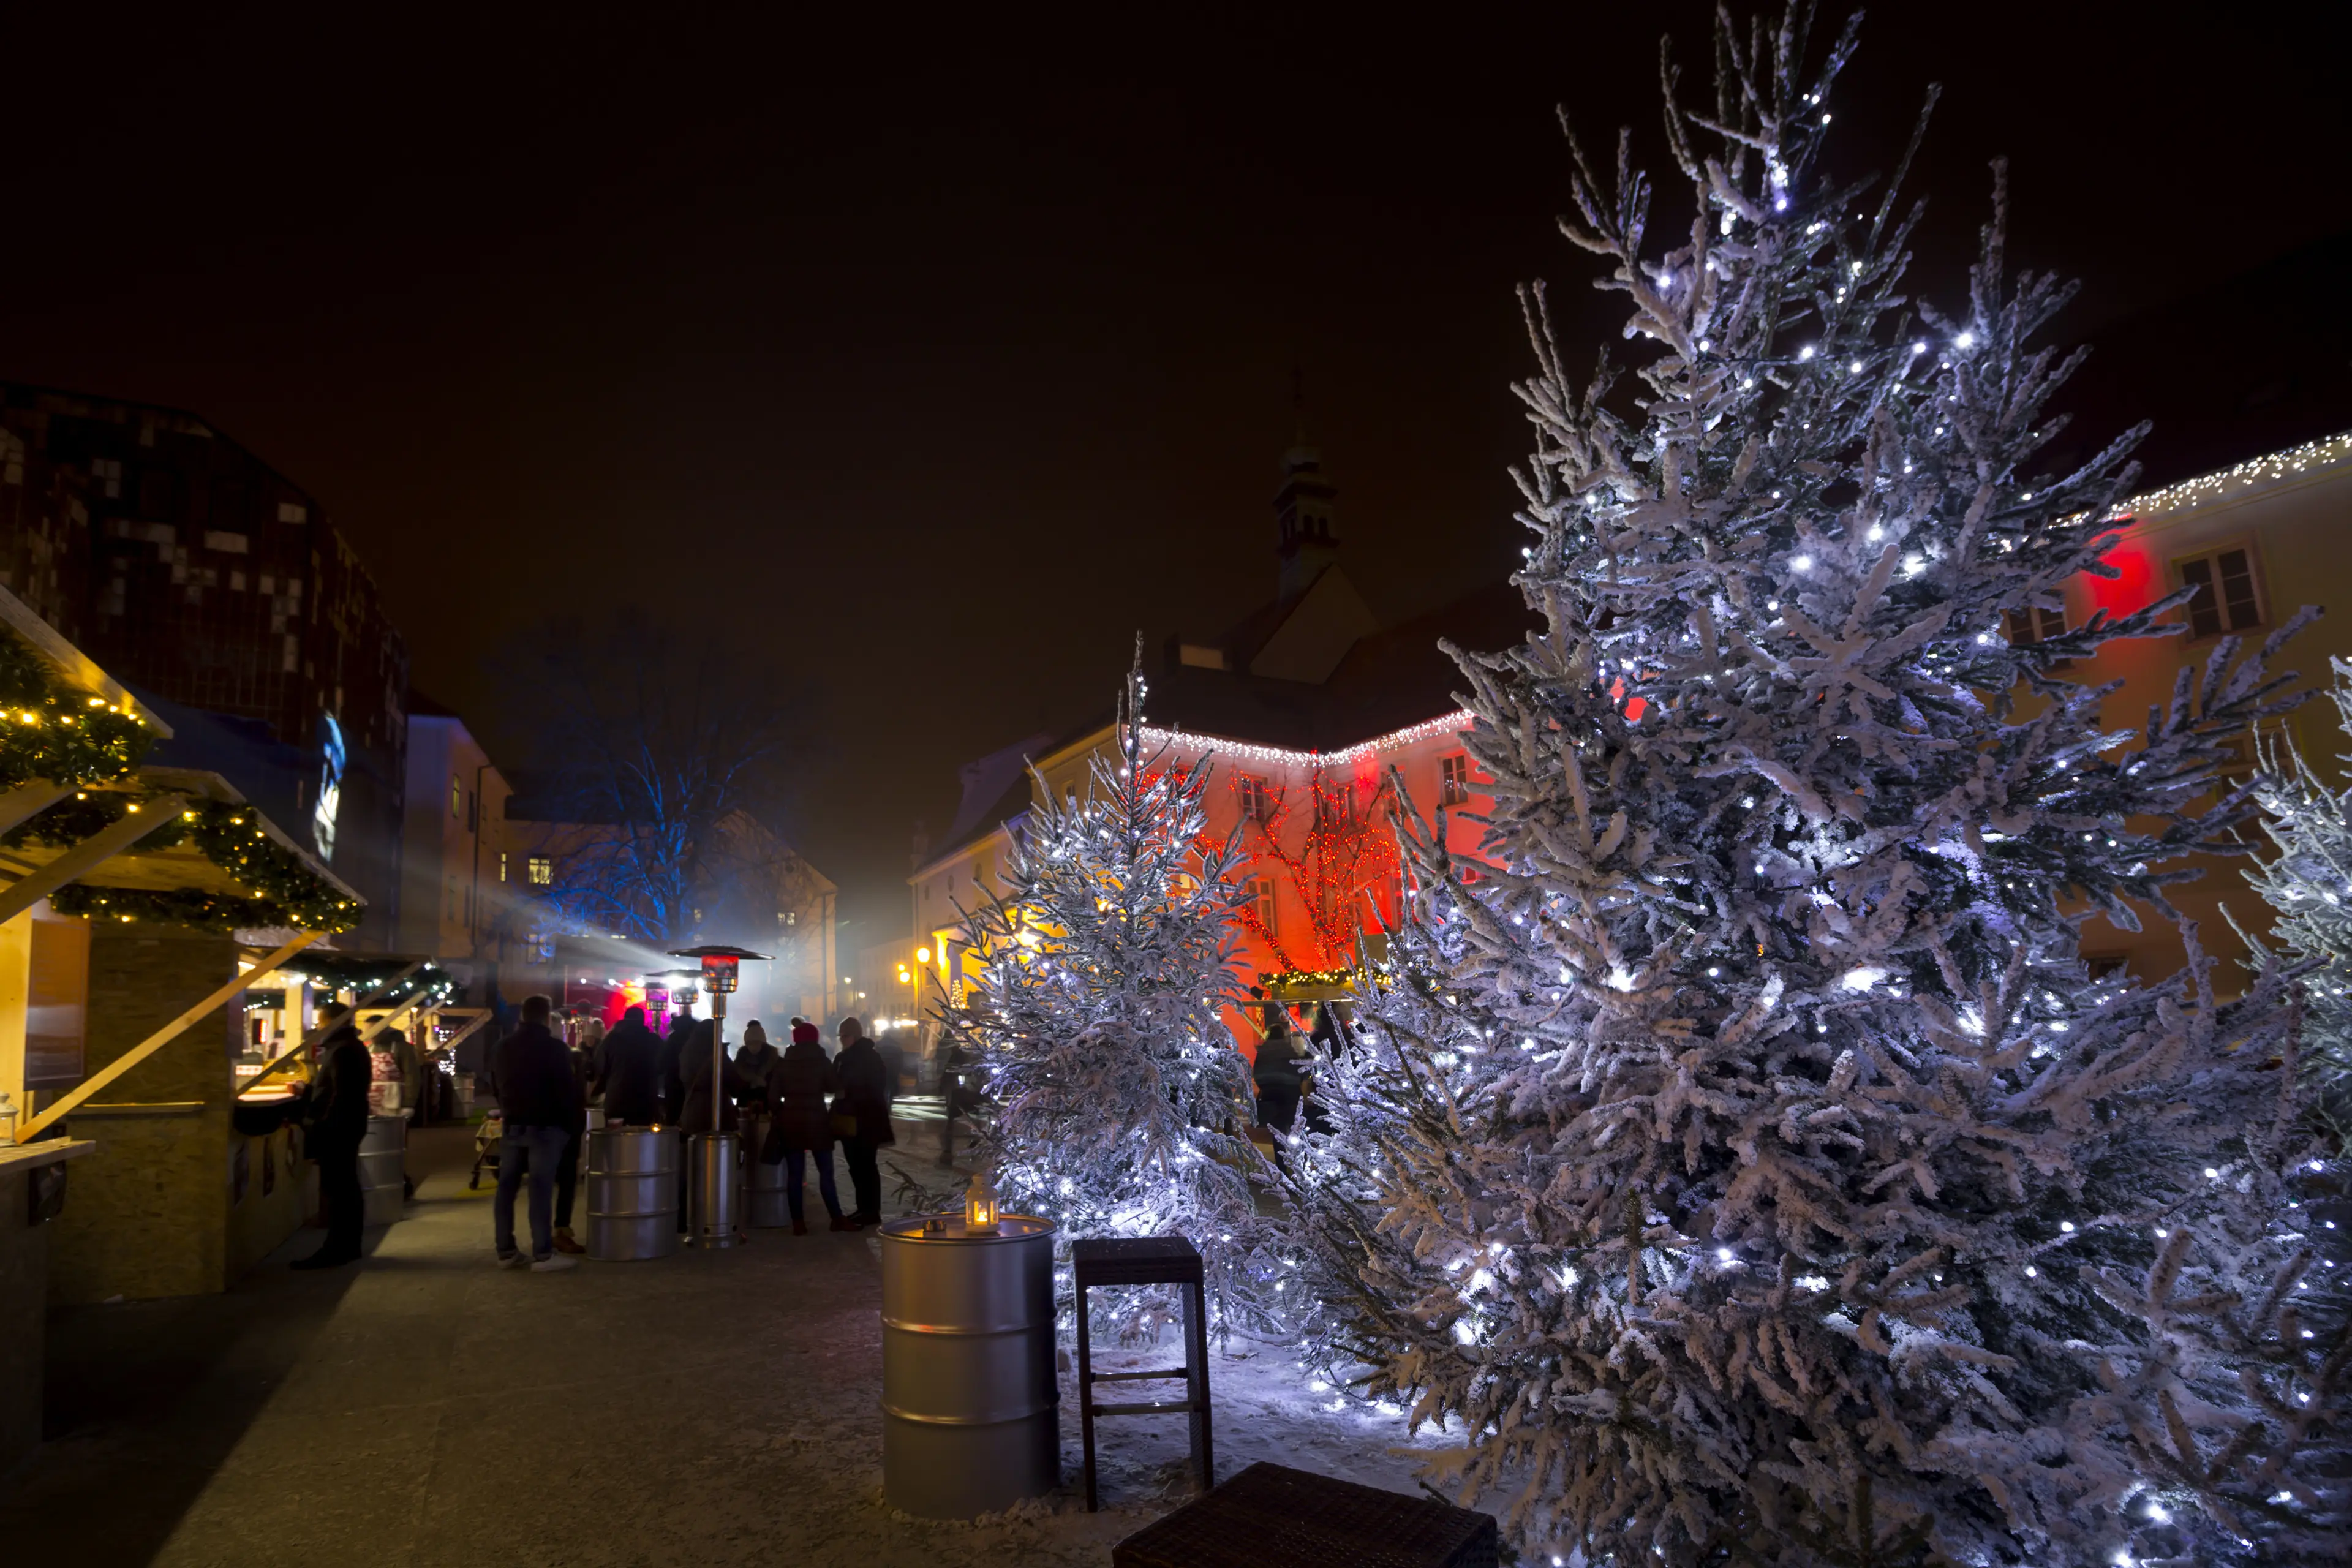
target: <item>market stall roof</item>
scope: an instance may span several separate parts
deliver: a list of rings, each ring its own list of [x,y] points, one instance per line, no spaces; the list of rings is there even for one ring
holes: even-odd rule
[[[170,740],[173,731],[130,691],[9,591],[0,587],[0,622],[48,666],[61,683],[87,696],[97,697],[138,719],[160,739]]]
[[[0,872],[12,875],[1,895],[23,903],[46,892],[58,912],[96,919],[152,920],[225,931],[293,928],[313,932],[341,931],[357,925],[363,900],[214,767],[142,766],[159,742],[170,742],[173,731],[146,705],[5,589],[0,589],[0,780],[19,807],[0,840]],[[142,831],[136,814],[152,808],[152,828]]]
[[[187,888],[232,896],[255,896],[232,870],[214,863],[197,846],[184,840],[162,849],[132,846],[79,879],[87,886],[153,890]],[[234,806],[247,805],[245,797],[222,775],[185,769],[142,768],[138,777],[149,789]],[[251,813],[251,821],[270,842],[297,858],[309,873],[356,905],[362,901],[360,895],[257,809]],[[54,845],[31,842],[0,848],[0,866],[17,875],[54,858],[61,851]]]
[[[337,990],[356,988],[363,990],[387,982],[413,968],[417,984],[427,984],[449,978],[428,954],[362,953],[325,951],[314,948],[284,963],[282,971]]]
[[[202,907],[243,916],[235,924],[258,928],[307,923],[271,916],[338,910],[355,918],[365,900],[216,773],[173,768],[142,768],[134,790],[92,790],[51,808],[0,840],[0,872],[19,879],[67,853],[88,834],[79,816],[111,820],[136,799],[167,794],[183,798],[182,828],[175,834],[168,828],[105,859],[76,879],[74,887],[89,891],[57,900],[95,919],[130,910],[130,918],[160,916],[155,899],[177,900],[192,913]],[[290,901],[284,894],[289,882],[300,886],[303,897]],[[146,898],[110,899],[118,891]]]

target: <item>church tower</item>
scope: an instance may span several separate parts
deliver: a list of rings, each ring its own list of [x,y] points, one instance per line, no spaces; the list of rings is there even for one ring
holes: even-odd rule
[[[1277,523],[1278,602],[1288,603],[1299,598],[1338,558],[1339,542],[1334,515],[1337,489],[1323,473],[1319,449],[1307,443],[1302,393],[1297,395],[1297,422],[1292,447],[1283,457],[1283,480],[1275,497]]]

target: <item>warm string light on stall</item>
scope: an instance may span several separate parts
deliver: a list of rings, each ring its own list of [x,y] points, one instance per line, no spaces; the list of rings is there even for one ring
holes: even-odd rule
[[[59,683],[41,658],[12,637],[0,637],[0,788],[13,787],[37,779],[68,786],[117,784],[130,777],[156,741],[154,732],[130,705],[69,689]]]
[[[259,811],[247,803],[199,801],[140,841],[141,852],[156,852],[189,844],[213,866],[233,878],[247,891],[223,894],[193,888],[156,890],[68,885],[51,896],[52,905],[61,913],[130,922],[145,919],[218,931],[278,926],[333,933],[351,930],[360,922],[360,905],[313,871],[302,855],[272,837]],[[62,848],[78,844],[121,819],[134,805],[152,796],[123,792],[100,792],[61,802],[22,825],[0,841],[11,845],[37,842]]]

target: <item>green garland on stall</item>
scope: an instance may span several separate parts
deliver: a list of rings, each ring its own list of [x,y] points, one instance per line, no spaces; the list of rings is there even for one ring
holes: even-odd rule
[[[360,921],[360,905],[310,870],[301,857],[269,837],[255,806],[197,800],[140,843],[142,847],[163,849],[191,842],[205,858],[251,890],[252,896],[215,894],[190,889],[152,891],[70,885],[50,897],[59,913],[99,919],[165,921],[215,931],[286,926],[331,933],[351,931]],[[102,792],[58,803],[0,838],[8,847],[36,841],[62,847],[79,843],[122,818],[139,795]]]
[[[12,789],[39,779],[73,787],[118,783],[131,776],[158,737],[139,717],[59,684],[46,662],[13,637],[0,636],[0,788]]]

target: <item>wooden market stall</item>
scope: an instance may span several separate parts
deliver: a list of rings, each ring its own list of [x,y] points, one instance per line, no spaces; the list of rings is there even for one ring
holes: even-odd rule
[[[52,1303],[218,1290],[293,1230],[302,1216],[290,1132],[251,1140],[233,1126],[234,1059],[244,1038],[243,995],[299,952],[357,923],[362,900],[214,770],[144,765],[173,730],[5,591],[0,589],[0,1468],[38,1436],[42,1311]]]

